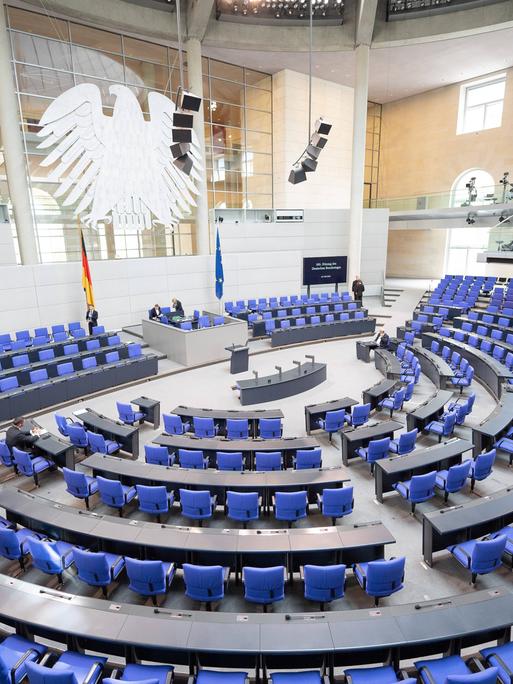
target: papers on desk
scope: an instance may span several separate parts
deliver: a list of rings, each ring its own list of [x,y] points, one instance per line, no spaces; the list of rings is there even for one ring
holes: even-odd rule
[[[78,416],[83,415],[87,413],[87,409],[81,409],[76,411],[75,412],[74,410],[73,415]]]

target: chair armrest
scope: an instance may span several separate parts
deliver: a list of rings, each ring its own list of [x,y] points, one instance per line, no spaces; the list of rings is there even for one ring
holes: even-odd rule
[[[471,557],[465,549],[461,548],[461,547],[457,545],[453,548],[460,548],[461,553],[465,555],[467,559],[467,567],[470,568],[471,562]]]
[[[465,661],[467,665],[468,666],[473,668],[473,672],[480,672],[485,670],[485,669],[481,661],[475,656],[471,656]]]
[[[165,684],[170,684],[173,682],[174,676],[174,672],[172,668],[166,675]]]
[[[188,677],[187,684],[195,684],[195,677],[194,675],[191,675]]]
[[[499,665],[506,673],[510,678],[511,682],[513,682],[513,672],[504,661],[501,656],[496,653],[491,653],[485,658],[485,662],[491,665],[490,659],[493,657],[496,659]]]
[[[323,675],[322,678],[322,684],[330,684],[330,681],[329,676],[325,675]]]
[[[94,681],[93,676],[98,666],[100,669],[99,673],[101,674],[102,669],[102,665],[99,661],[95,661],[91,666],[90,670],[89,670],[87,675],[83,682],[83,684],[94,684],[95,679]]]
[[[119,675],[121,674],[121,670],[117,668],[115,668],[112,672],[110,676],[111,679],[119,679]]]
[[[168,582],[173,575],[174,577],[174,574],[176,570],[176,564],[173,562],[172,562],[169,567],[168,572],[167,570],[166,577],[166,578]]]
[[[65,553],[64,552],[61,558],[63,565],[65,560],[69,555],[73,553],[73,548],[69,548]]]
[[[427,678],[428,682],[428,684],[436,684],[436,682],[429,670],[426,666],[420,667],[419,674],[421,673]]]
[[[399,670],[398,675],[399,679],[400,678],[399,682],[401,680],[405,680],[410,679],[410,678],[409,674],[405,671],[403,670]]]
[[[366,575],[363,569],[360,564],[356,563],[354,567],[354,569],[358,568],[359,571],[362,577],[363,585],[362,587],[364,591],[366,588],[366,584],[367,580]]]
[[[124,557],[122,556],[118,556],[113,563],[110,569],[111,578],[113,579],[115,572],[116,567],[122,562],[124,561]]]
[[[14,674],[17,669],[28,659],[30,655],[35,654],[37,657],[38,653],[35,649],[30,648],[25,652],[13,666],[11,669],[11,677],[13,684],[15,684],[15,679]]]

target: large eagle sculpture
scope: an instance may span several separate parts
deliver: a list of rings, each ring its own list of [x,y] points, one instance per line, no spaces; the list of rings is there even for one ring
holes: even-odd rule
[[[76,205],[74,212],[86,224],[96,228],[99,222],[113,222],[114,226],[126,230],[141,230],[150,228],[156,223],[172,228],[193,209],[198,191],[197,184],[203,171],[195,132],[189,154],[194,162],[189,176],[174,164],[170,148],[172,138],[174,103],[164,95],[154,92],[148,94],[149,121],[145,120],[136,96],[128,87],[121,85],[110,85],[109,92],[116,97],[112,117],[103,113],[100,89],[95,84],[80,84],[66,91],[50,104],[40,121],[38,136],[45,138],[38,147],[43,149],[53,147],[41,164],[48,167],[59,161],[48,177],[49,181],[61,183],[53,196],[64,197],[63,206]]]

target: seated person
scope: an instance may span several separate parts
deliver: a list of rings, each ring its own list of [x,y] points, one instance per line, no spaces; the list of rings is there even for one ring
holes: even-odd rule
[[[162,316],[163,315],[159,304],[155,304],[153,308],[150,311],[150,312],[149,316],[150,320],[155,320],[159,321]]]
[[[172,301],[172,308],[174,309],[175,315],[182,317],[185,317],[185,313],[181,302],[175,298],[173,298]]]
[[[385,330],[380,330],[376,336],[375,338],[375,342],[377,342],[380,348],[384,349],[388,349],[390,340],[389,336],[386,332]]]
[[[33,428],[25,427],[25,419],[22,417],[16,417],[6,433],[6,443],[11,452],[13,447],[23,450],[29,448],[36,442],[41,431],[40,428]]]

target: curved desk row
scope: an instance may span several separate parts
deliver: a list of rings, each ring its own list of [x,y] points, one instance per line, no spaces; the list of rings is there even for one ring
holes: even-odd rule
[[[204,408],[198,408],[178,405],[170,412],[179,416],[182,421],[191,421],[193,417],[206,418],[212,418],[216,424],[220,426],[221,432],[226,432],[226,421],[229,419],[235,419],[248,420],[250,429],[250,435],[256,437],[257,435],[257,424],[258,420],[262,419],[284,418],[283,412],[279,409],[227,410]]]
[[[264,472],[254,471],[235,472],[231,471],[221,471],[209,468],[205,470],[180,468],[176,466],[169,467],[147,464],[140,461],[128,461],[119,457],[94,454],[82,461],[82,465],[91,468],[94,476],[99,475],[121,480],[125,484],[163,485],[170,489],[206,489],[221,495],[220,500],[224,502],[226,491],[257,491],[263,495],[264,501],[269,502],[276,491],[298,490],[305,489],[309,494],[309,502],[314,502],[316,492],[320,492],[323,488],[340,487],[351,480],[344,468],[329,468]]]
[[[12,487],[5,487],[0,493],[0,507],[4,508],[8,520],[71,543],[137,558],[173,561],[177,563],[218,564],[231,567],[237,575],[245,565],[260,566],[284,565],[288,570],[291,582],[293,573],[306,563],[328,564],[339,563],[351,564],[385,557],[385,546],[396,540],[381,522],[372,522],[352,526],[281,529],[259,529],[209,528],[168,525],[98,514],[59,504]]]
[[[407,413],[406,418],[407,431],[417,428],[419,432],[423,430],[427,424],[433,420],[437,420],[443,414],[445,405],[453,398],[453,390],[438,390],[435,395],[418,406],[412,411]]]
[[[513,392],[504,392],[499,403],[490,415],[477,426],[472,428],[472,437],[474,445],[474,453],[476,456],[483,451],[493,448],[495,441],[503,435],[509,427],[513,426]]]
[[[43,345],[33,346],[12,351],[9,351],[0,353],[0,364],[3,369],[13,368],[12,357],[27,353],[30,362],[35,362],[39,361],[39,352],[43,350],[50,349],[54,351],[55,357],[62,357],[64,354],[63,347],[69,344],[78,344],[79,351],[86,351],[86,343],[90,340],[98,340],[103,348],[107,345],[107,338],[117,333],[113,331],[79,338],[70,337],[62,342],[49,342]]]
[[[403,373],[400,362],[394,354],[386,349],[376,348],[374,351],[374,358],[375,366],[387,379],[398,380]]]
[[[312,362],[297,363],[295,367],[284,372],[280,370],[276,373],[268,376],[257,376],[251,379],[237,381],[236,386],[239,391],[240,404],[245,405],[271,401],[295,395],[311,389],[325,381],[327,377],[327,364],[315,362],[312,356]]]
[[[271,346],[276,347],[318,340],[330,339],[332,338],[373,333],[375,332],[376,318],[354,319],[322,323],[313,325],[296,326],[285,329],[274,330],[271,334]]]
[[[452,320],[452,324],[454,328],[461,329],[464,322],[465,323],[470,323],[473,327],[477,325],[482,325],[490,329],[500,330],[504,332],[504,335],[511,334],[513,333],[513,327],[508,327],[500,325],[497,323],[492,323],[486,322],[481,319],[479,320],[475,320],[471,319],[467,316],[460,316],[462,317],[457,317]]]
[[[491,393],[499,400],[502,392],[502,384],[508,379],[513,377],[513,373],[508,370],[505,365],[501,364],[492,357],[484,352],[469,345],[441,335],[433,333],[422,333],[422,346],[429,349],[433,340],[437,341],[441,347],[445,345],[453,351],[459,352],[461,356],[467,359],[474,369],[476,377],[480,379],[488,388]]]
[[[441,304],[430,304],[426,302],[420,305],[420,313],[430,313],[425,311],[424,307],[429,306],[433,308],[436,314],[442,309],[446,309],[448,313],[446,318],[451,319],[462,314],[464,311],[464,307],[440,303]]]
[[[121,450],[132,454],[135,459],[139,454],[139,427],[126,424],[118,420],[111,419],[89,408],[76,410],[73,415],[80,420],[86,429],[93,432],[102,434],[106,439],[116,441],[120,446]]]
[[[397,381],[394,379],[385,379],[362,391],[362,403],[371,403],[371,409],[376,409],[380,401],[389,396],[390,396],[397,386]]]
[[[287,614],[248,613],[243,615],[220,612],[180,611],[125,604],[114,604],[105,600],[75,596],[62,592],[44,589],[24,581],[0,575],[0,621],[15,628],[19,633],[52,640],[74,650],[88,650],[127,658],[127,662],[143,660],[190,666],[199,662],[205,667],[238,668],[256,668],[259,675],[261,667],[282,669],[317,668],[325,661],[332,676],[334,667],[390,661],[397,664],[400,658],[417,658],[443,652],[458,653],[460,649],[499,640],[508,640],[513,619],[513,594],[505,588],[470,592],[441,600],[373,609]]]
[[[280,329],[283,321],[289,321],[291,327],[295,327],[295,322],[297,318],[304,318],[307,325],[309,325],[310,321],[313,316],[319,316],[321,321],[322,322],[326,322],[326,316],[330,314],[316,313],[311,314],[303,313],[299,315],[294,315],[282,317],[275,317],[271,319],[261,319],[252,323],[252,337],[262,337],[267,335],[265,324],[269,320],[275,321],[275,329]],[[338,312],[331,312],[338,321],[340,314],[345,313],[349,316],[349,320],[354,320],[357,312],[363,312],[365,319],[368,315],[368,310],[366,309],[359,308],[350,310]]]
[[[414,345],[406,345],[416,356],[419,361],[422,373],[428,377],[437,388],[445,389],[446,386],[453,387],[450,381],[454,376],[454,372],[450,366],[443,359],[432,352],[428,349]]]

